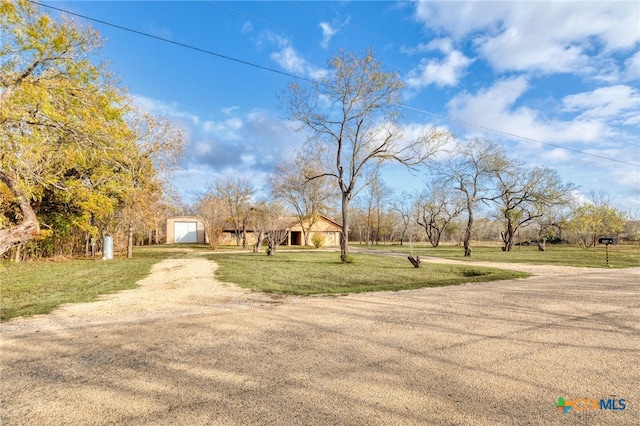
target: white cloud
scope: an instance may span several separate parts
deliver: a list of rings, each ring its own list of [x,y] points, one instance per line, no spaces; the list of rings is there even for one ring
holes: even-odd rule
[[[640,95],[634,88],[624,85],[617,85],[615,86],[599,88],[589,92],[585,92],[568,96],[563,99],[563,104],[566,111],[581,111],[580,118],[618,118],[628,116],[638,117],[640,105]]]
[[[323,49],[327,49],[330,41],[333,36],[338,32],[338,30],[333,28],[329,23],[325,22],[322,22],[318,25],[322,28],[323,38],[321,42],[321,46]]]
[[[249,21],[245,21],[242,26],[241,29],[241,33],[243,34],[247,34],[252,32],[254,28],[252,23]]]
[[[308,76],[314,79],[320,78],[326,74],[326,70],[318,67],[310,63],[305,59],[294,49],[289,40],[271,33],[265,33],[262,38],[277,46],[280,49],[270,54],[270,58],[288,72],[301,75]]]
[[[182,121],[186,120],[190,124],[199,125],[200,119],[198,115],[182,110],[177,103],[171,103],[139,95],[131,95],[132,98],[135,104],[147,111],[169,118],[176,118]]]
[[[626,69],[624,70],[624,74],[625,80],[636,80],[640,79],[640,50],[634,54],[634,55],[630,57],[625,61],[625,65]]]
[[[319,25],[322,30],[323,36],[322,40],[320,44],[323,49],[327,49],[331,40],[342,28],[348,24],[350,20],[350,16],[340,23],[335,22],[331,24],[323,20]]]
[[[447,39],[437,39],[426,45],[421,45],[417,48],[421,51],[428,50],[426,51],[438,50],[445,54],[445,58],[440,60],[423,58],[418,66],[409,72],[407,79],[407,83],[410,87],[419,88],[434,84],[441,86],[456,86],[468,65],[473,62],[472,60],[459,51],[453,49],[451,41]]]
[[[615,51],[621,52],[633,48],[640,39],[638,24],[640,20],[640,10],[636,2],[531,2],[515,1],[511,2],[417,2],[415,18],[431,30],[450,34],[456,39],[469,38],[473,39],[479,53],[497,69],[502,70],[539,71],[544,73],[561,72],[578,72],[582,73],[597,72],[597,67],[586,67],[587,58],[607,57]]]
[[[270,55],[271,59],[278,63],[281,67],[290,72],[303,74],[305,70],[306,66],[306,62],[291,46],[287,46],[276,52],[274,52]]]
[[[241,138],[238,132],[243,126],[243,121],[236,117],[225,120],[217,122],[213,121],[206,121],[202,123],[202,129],[206,132],[218,137],[223,138],[227,140],[237,140]]]
[[[268,111],[260,109],[254,109],[248,112],[243,112],[236,107],[222,109],[224,119],[217,121],[211,120],[203,122],[195,132],[190,141],[186,161],[190,164],[203,164],[208,166],[213,170],[219,171],[234,167],[241,171],[247,168],[258,169],[264,171],[272,171],[276,163],[289,156],[300,140],[298,136],[290,130],[288,122],[279,118]]]
[[[590,117],[578,117],[569,121],[547,118],[538,111],[523,106],[515,107],[516,102],[527,91],[529,84],[525,77],[520,77],[499,81],[491,87],[482,90],[475,94],[466,93],[455,96],[447,105],[451,116],[458,120],[476,124],[485,128],[497,130],[508,135],[515,135],[549,143],[571,142],[592,143],[598,141],[609,132],[601,120]]]

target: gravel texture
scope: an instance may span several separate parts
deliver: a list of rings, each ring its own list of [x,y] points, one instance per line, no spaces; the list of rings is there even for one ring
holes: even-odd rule
[[[215,262],[197,258],[163,261],[153,267],[152,274],[135,289],[107,296],[96,302],[63,306],[51,315],[15,319],[0,325],[1,425],[176,425],[296,424],[313,425],[410,425],[640,425],[640,269],[605,270],[517,265],[496,265],[535,272],[534,278],[407,291],[328,297],[274,297],[214,281]],[[565,415],[553,406],[559,398],[626,399],[626,410],[570,411]]]

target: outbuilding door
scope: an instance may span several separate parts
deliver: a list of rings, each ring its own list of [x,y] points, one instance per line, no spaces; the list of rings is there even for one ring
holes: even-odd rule
[[[197,243],[197,222],[175,222],[174,233],[176,243]]]

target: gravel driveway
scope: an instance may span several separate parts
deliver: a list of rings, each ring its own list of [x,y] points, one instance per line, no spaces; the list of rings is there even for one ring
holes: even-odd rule
[[[124,425],[347,424],[502,425],[639,425],[640,415],[640,268],[617,270],[595,270],[507,265],[512,269],[522,268],[538,274],[527,279],[386,293],[373,293],[334,297],[271,297],[214,281],[215,262],[197,258],[161,261],[139,288],[104,297],[98,302],[65,306],[50,315],[17,319],[1,324],[1,425]],[[580,405],[565,414],[553,406],[559,398],[626,399],[626,410],[579,411]]]

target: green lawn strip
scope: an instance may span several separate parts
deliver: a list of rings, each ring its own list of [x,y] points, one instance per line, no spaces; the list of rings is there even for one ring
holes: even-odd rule
[[[59,261],[41,261],[0,264],[0,320],[5,321],[15,317],[49,313],[62,304],[95,301],[99,295],[113,293],[123,290],[135,288],[138,281],[149,274],[152,265],[167,258],[193,257],[192,251],[206,249],[204,246],[185,247],[181,246],[154,246],[135,248],[133,259],[117,258],[108,261],[87,259],[78,259]]]
[[[316,252],[280,252],[271,257],[263,254],[215,254],[209,257],[220,265],[215,277],[224,282],[228,282],[257,291],[304,295],[309,294],[328,294],[355,293],[369,291],[390,291],[463,284],[463,283],[492,281],[527,277],[526,273],[482,267],[459,265],[448,265],[424,263],[422,268],[413,268],[406,259],[373,255],[357,254],[355,264],[341,264],[338,253]]]
[[[499,246],[472,246],[472,256],[465,258],[463,248],[449,245],[443,245],[436,248],[422,244],[412,246],[406,244],[402,246],[396,245],[373,245],[369,247],[357,245],[352,246],[357,248],[392,251],[423,256],[430,256],[471,262],[478,261],[516,263],[541,264],[582,267],[607,268],[605,246],[598,246],[587,249],[569,245],[554,245],[548,244],[544,252],[539,251],[535,245],[516,247],[510,252],[503,252]],[[632,245],[620,244],[609,246],[609,267],[616,268],[640,267],[640,245]]]
[[[134,288],[137,281],[147,275],[151,266],[159,260],[152,257],[142,257],[130,259],[115,259],[107,261],[95,260],[71,260],[55,262],[46,261],[28,262],[7,266],[0,274],[0,317],[3,322],[14,317],[48,313],[62,304],[94,301],[99,295],[113,293],[121,290]]]

